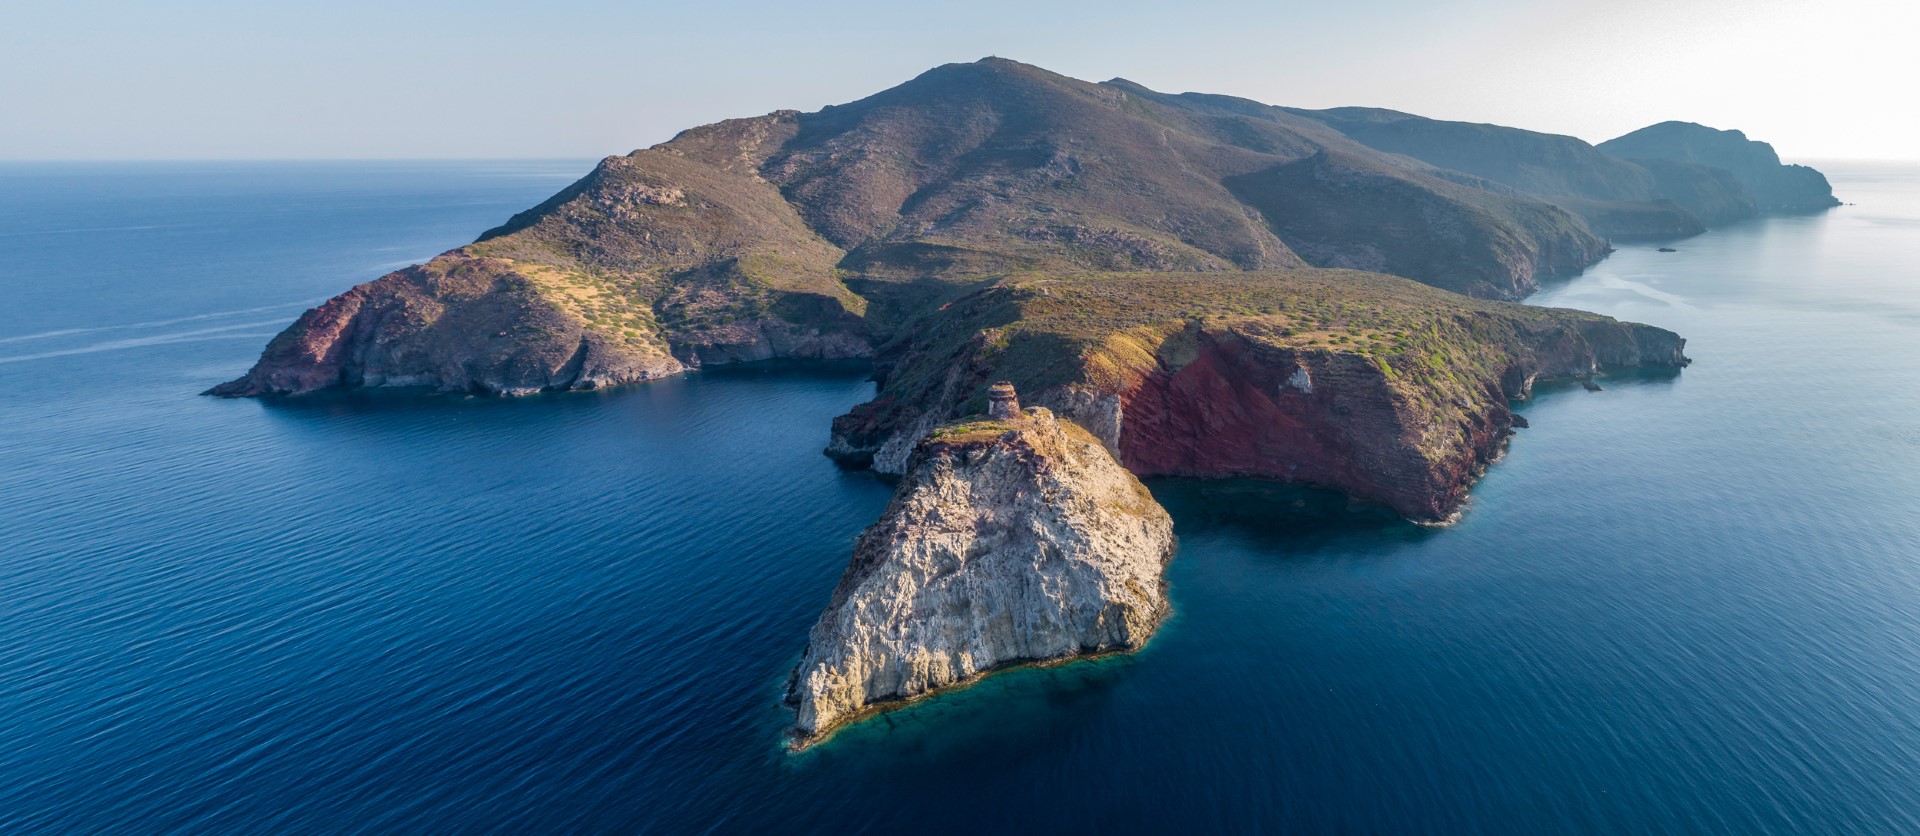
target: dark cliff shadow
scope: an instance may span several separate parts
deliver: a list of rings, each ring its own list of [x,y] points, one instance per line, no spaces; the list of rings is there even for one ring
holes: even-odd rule
[[[794,768],[814,768],[851,758],[896,768],[936,763],[947,767],[981,759],[999,760],[1008,750],[1038,752],[1069,745],[1079,730],[1113,710],[1112,703],[1154,645],[1153,641],[1140,651],[1043,665],[1024,665],[993,671],[966,686],[944,691],[879,713],[846,726],[819,743],[793,755],[788,763]],[[782,705],[782,720],[791,720],[790,710]]]
[[[775,376],[792,379],[836,381],[859,376],[871,377],[874,371],[872,361],[862,359],[824,360],[818,359],[776,358],[708,367],[687,373],[713,378],[736,379]]]
[[[873,368],[868,360],[814,360],[778,358],[709,367],[663,378],[592,390],[556,390],[515,397],[459,392],[444,392],[431,387],[332,388],[299,395],[270,395],[254,399],[271,413],[289,418],[318,419],[387,414],[513,410],[535,405],[544,410],[589,409],[626,398],[668,395],[690,384],[693,378],[721,381],[746,381],[772,379],[831,382],[870,378]]]
[[[1515,412],[1524,414],[1528,406],[1545,400],[1578,395],[1604,395],[1606,389],[1669,388],[1677,384],[1685,369],[1678,367],[1654,366],[1609,370],[1594,377],[1593,382],[1602,387],[1601,391],[1589,392],[1581,380],[1573,378],[1562,378],[1537,382],[1529,399],[1509,402],[1510,408]]]
[[[1440,535],[1445,529],[1411,523],[1384,506],[1357,501],[1339,491],[1246,479],[1214,480],[1179,478],[1153,478],[1145,481],[1151,492],[1174,519],[1176,536],[1193,536],[1225,530],[1260,545],[1277,547],[1279,553],[1303,554],[1317,550],[1319,544],[1358,537],[1413,542]]]

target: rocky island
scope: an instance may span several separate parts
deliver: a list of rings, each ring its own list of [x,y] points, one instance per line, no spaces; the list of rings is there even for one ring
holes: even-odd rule
[[[1135,477],[1249,478],[1331,488],[1423,523],[1450,520],[1518,420],[1508,406],[1546,378],[1585,380],[1612,368],[1685,366],[1685,339],[1659,327],[1515,303],[1549,277],[1577,272],[1608,255],[1613,237],[1676,237],[1763,212],[1812,210],[1835,203],[1824,177],[1737,133],[1666,122],[1606,143],[1368,108],[1290,109],[1228,96],[1161,93],[1122,79],[1093,84],[1000,58],[943,66],[862,100],[809,113],[782,111],[695,128],[653,147],[605,159],[586,177],[465,246],[353,288],[305,314],[270,342],[251,371],[207,394],[281,397],[337,388],[418,386],[445,392],[512,396],[636,383],[714,365],[778,358],[869,359],[878,397],[833,421],[827,454],[904,480],[886,516],[865,534],[789,688],[805,740],[876,707],[913,698],[1005,665],[1137,647],[1167,611],[1157,578],[1172,545],[1166,517]],[[993,413],[998,379],[1019,387],[1039,409]]]
[[[796,710],[796,744],[804,745],[867,713],[967,682],[998,668],[1139,648],[1169,612],[1162,572],[1173,551],[1172,521],[1143,485],[1115,460],[1098,438],[1042,408],[1019,409],[1011,384],[994,386],[989,414],[935,429],[918,444],[896,494],[881,519],[864,533],[791,678],[787,699]]]

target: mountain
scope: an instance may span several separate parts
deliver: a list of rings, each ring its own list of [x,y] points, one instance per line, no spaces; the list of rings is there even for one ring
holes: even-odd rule
[[[1811,167],[1782,163],[1774,149],[1767,143],[1748,139],[1740,130],[1720,130],[1689,122],[1666,121],[1599,144],[1598,149],[1610,155],[1647,165],[1651,160],[1705,166],[1729,172],[1752,196],[1760,210],[1776,212],[1816,211],[1838,205],[1826,177]]]
[[[777,357],[862,357],[919,282],[960,283],[1021,270],[1237,270],[1334,266],[1386,271],[1478,296],[1513,297],[1531,290],[1538,276],[1574,271],[1604,255],[1606,245],[1565,213],[1531,198],[1474,188],[1382,156],[1310,120],[1198,110],[1127,84],[1090,84],[1004,59],[941,67],[867,99],[809,114],[786,111],[692,129],[661,145],[603,161],[589,176],[468,245],[356,288],[308,314],[273,341],[249,375],[212,390],[223,395],[294,393],[332,386],[409,385],[500,393],[616,385],[710,364]]]
[[[1421,518],[1445,518],[1512,424],[1505,399],[1524,394],[1534,375],[1587,374],[1605,366],[1685,363],[1678,336],[1655,328],[1486,301],[1522,297],[1543,277],[1577,271],[1609,252],[1589,225],[1616,216],[1671,232],[1698,219],[1674,200],[1738,211],[1729,176],[1683,161],[1650,166],[1616,160],[1569,139],[1495,128],[1504,156],[1552,161],[1535,167],[1437,152],[1452,126],[1386,111],[1297,112],[1228,96],[1159,93],[1121,79],[1095,85],[1001,58],[943,66],[862,100],[809,113],[784,111],[693,128],[660,145],[604,160],[586,177],[465,246],[358,286],[306,313],[270,343],[249,373],[208,392],[228,396],[301,394],[335,387],[407,386],[503,395],[628,384],[711,365],[775,358],[871,358],[885,383],[880,399],[836,424],[835,452],[885,468],[929,426],[964,415],[988,370],[1022,384],[1065,415],[1088,424],[1138,473],[1248,475],[1332,486]],[[1291,387],[1295,372],[1317,381],[1311,392]]]

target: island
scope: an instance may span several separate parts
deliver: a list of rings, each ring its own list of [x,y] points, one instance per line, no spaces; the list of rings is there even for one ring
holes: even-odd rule
[[[1685,367],[1685,340],[1669,330],[1583,312],[1517,305],[1544,280],[1596,264],[1619,238],[1671,239],[1763,213],[1815,211],[1836,204],[1825,178],[1738,132],[1667,122],[1595,146],[1575,138],[1369,108],[1293,109],[1223,95],[1161,93],[1122,79],[1092,84],[1000,57],[942,66],[868,98],[807,113],[787,110],[693,128],[659,145],[603,160],[582,179],[458,249],[359,285],[309,311],[271,340],[252,369],[206,394],[284,397],[354,387],[420,387],[444,393],[509,396],[634,384],[714,366],[779,358],[869,361],[878,396],[833,421],[825,452],[845,464],[902,477],[901,495],[861,543],[790,690],[806,739],[871,709],[959,683],[997,666],[1138,646],[1166,610],[1156,584],[1165,520],[1138,477],[1248,478],[1333,489],[1424,524],[1449,522],[1519,420],[1510,409],[1542,379],[1593,380],[1610,369]],[[937,562],[981,583],[987,598],[900,584]],[[1074,572],[1073,593],[1057,600],[1002,599],[1050,571]],[[1083,555],[1072,567],[1001,566],[1000,547]],[[1020,635],[977,634],[952,609],[1014,617]],[[1002,380],[1031,400],[1036,410],[991,415]],[[1090,540],[1085,526],[1131,531],[1124,546]]]

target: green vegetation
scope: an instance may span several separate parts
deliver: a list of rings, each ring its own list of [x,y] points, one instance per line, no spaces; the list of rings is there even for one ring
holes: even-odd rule
[[[978,416],[972,416],[939,427],[927,436],[930,440],[948,444],[965,444],[991,441],[1017,428],[1013,423],[993,420]]]

